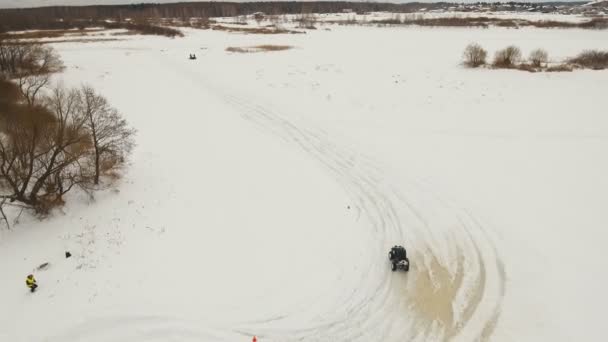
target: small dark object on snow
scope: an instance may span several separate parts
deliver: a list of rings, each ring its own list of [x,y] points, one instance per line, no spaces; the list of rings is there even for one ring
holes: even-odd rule
[[[396,246],[392,247],[389,253],[389,259],[391,263],[391,271],[395,271],[399,268],[403,268],[406,272],[409,271],[410,263],[408,257],[407,259],[407,254],[406,249],[402,246]]]
[[[46,262],[42,264],[37,267],[37,270],[44,270],[46,269],[51,265],[47,262]]]
[[[65,257],[67,258],[71,257],[71,253],[67,251],[65,253]]]
[[[189,57],[190,60],[196,60],[196,55],[194,54],[190,54]]]

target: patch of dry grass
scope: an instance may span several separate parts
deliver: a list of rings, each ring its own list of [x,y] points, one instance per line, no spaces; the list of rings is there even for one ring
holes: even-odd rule
[[[523,63],[513,66],[513,68],[518,70],[532,72],[538,72],[543,70],[543,68],[539,66],[535,66],[531,64]]]
[[[226,48],[226,51],[236,53],[248,53],[263,52],[278,51],[282,51],[287,50],[293,48],[292,46],[282,45],[257,45],[259,46],[243,47],[230,47]]]
[[[147,22],[101,22],[98,24],[108,29],[124,29],[143,35],[156,35],[168,37],[172,38],[179,37],[184,37],[183,33],[179,30],[168,27],[154,25]]]
[[[558,64],[560,65],[550,66],[545,69],[546,72],[571,72],[573,71],[573,67],[567,64]]]
[[[66,36],[86,36],[90,33],[104,31],[104,29],[89,29],[87,30],[44,30],[28,32],[20,33],[10,33],[0,34],[0,38],[7,39],[33,39],[56,38]]]
[[[222,31],[242,33],[249,34],[301,34],[306,32],[292,30],[288,30],[283,28],[279,28],[275,26],[257,27],[236,27],[221,25],[213,25],[211,30],[218,30]]]
[[[120,41],[125,39],[111,38],[84,38],[82,39],[67,39],[63,40],[45,41],[37,41],[34,43],[41,44],[46,44],[65,43],[90,43],[101,42],[116,41]]]

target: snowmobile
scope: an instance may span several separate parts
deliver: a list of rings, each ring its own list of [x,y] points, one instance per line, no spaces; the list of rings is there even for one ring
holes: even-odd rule
[[[407,257],[406,249],[402,246],[396,246],[392,247],[389,253],[389,260],[391,263],[391,271],[395,271],[400,268],[405,270],[406,272],[409,271],[410,263]]]

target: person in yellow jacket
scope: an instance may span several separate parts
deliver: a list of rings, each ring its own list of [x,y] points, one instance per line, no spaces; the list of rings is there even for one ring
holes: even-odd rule
[[[31,292],[34,292],[38,286],[36,283],[36,280],[32,274],[31,274],[27,276],[26,281],[26,285],[30,288]]]

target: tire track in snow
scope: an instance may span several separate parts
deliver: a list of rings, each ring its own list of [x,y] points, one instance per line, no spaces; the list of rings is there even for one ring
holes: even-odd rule
[[[387,230],[398,231],[399,225],[390,202],[382,199],[369,178],[352,171],[356,167],[336,147],[318,134],[299,128],[288,121],[271,113],[263,107],[252,105],[247,102],[227,94],[224,99],[239,109],[242,116],[246,119],[268,129],[288,143],[295,143],[307,153],[312,156],[335,175],[337,179],[357,201],[357,205],[361,207],[372,220],[374,229],[379,233],[375,236],[382,243],[374,244],[376,250],[374,254],[384,256],[386,252],[383,247],[387,245],[386,236]],[[386,340],[391,331],[390,326],[393,322],[386,320],[386,316],[382,313],[396,302],[388,300],[391,293],[388,268],[384,268],[382,280],[375,283],[372,292],[360,294],[357,290],[343,302],[337,303],[336,307],[347,306],[347,314],[340,317],[335,317],[308,328],[290,332],[286,335],[274,336],[275,340],[356,340],[360,338]],[[386,335],[377,336],[378,328],[370,329],[375,335],[367,336],[364,330],[356,329],[367,325],[372,326],[383,325],[387,328],[382,330]],[[369,263],[366,270],[361,273],[361,284],[365,284],[367,275],[376,267],[374,263]]]
[[[404,341],[424,341],[433,340],[456,341],[488,340],[499,317],[504,292],[505,271],[492,238],[484,227],[465,209],[458,208],[438,197],[424,203],[418,197],[436,196],[414,182],[409,182],[406,197],[391,184],[383,182],[383,174],[369,159],[351,150],[335,145],[324,132],[286,118],[259,104],[237,96],[230,89],[208,81],[212,79],[193,73],[180,61],[172,65],[196,86],[218,97],[231,106],[246,120],[290,145],[300,149],[322,165],[342,187],[369,221],[374,233],[374,241],[370,241],[370,247],[378,258],[370,261],[360,273],[359,284],[350,294],[336,302],[331,312],[322,312],[306,327],[287,329],[280,323],[295,317],[299,327],[303,322],[298,314],[311,305],[307,302],[286,312],[276,313],[253,322],[235,322],[232,332],[247,335],[256,334],[268,341]],[[389,248],[394,244],[406,241],[413,265],[409,274],[404,276],[392,274],[385,258]],[[449,213],[450,227],[441,229],[433,221],[434,213],[423,212],[429,206],[444,214]],[[379,260],[385,260],[386,264],[378,268]]]
[[[201,328],[202,321],[186,321],[168,317],[133,316],[106,318],[90,318],[52,341],[75,341],[112,340],[110,336],[121,336],[121,340],[199,340],[232,341],[255,334],[269,341],[424,341],[432,340],[457,341],[489,340],[499,316],[504,290],[505,272],[492,237],[482,224],[467,211],[439,199],[428,200],[426,204],[417,197],[429,196],[429,191],[412,182],[404,193],[396,190],[394,186],[383,181],[383,173],[362,155],[333,143],[329,137],[321,131],[280,115],[265,107],[234,95],[192,74],[180,62],[172,64],[177,72],[184,71],[184,78],[191,78],[192,84],[218,96],[238,111],[241,117],[307,154],[324,167],[345,190],[370,223],[374,239],[370,244],[371,254],[378,257],[365,264],[360,272],[358,286],[352,292],[336,301],[331,311],[318,313],[318,318],[302,320],[299,314],[310,302],[255,321],[227,323],[213,328]],[[391,273],[385,258],[389,248],[394,244],[406,241],[413,265],[408,275]],[[424,211],[428,206],[449,214],[449,229],[440,229],[433,221],[433,214]],[[299,328],[286,328],[281,322],[295,318]]]
[[[245,337],[233,334],[229,337],[222,329],[211,330],[204,328],[194,322],[167,316],[141,315],[124,315],[126,316],[91,317],[62,334],[43,339],[47,342],[63,342],[68,341],[75,342],[79,341],[88,342],[117,342],[122,341],[127,342],[140,341],[155,342],[178,341],[183,342],[194,341],[220,341],[241,340]]]
[[[333,144],[322,134],[295,124],[265,108],[229,94],[222,94],[223,99],[236,108],[242,117],[275,135],[287,143],[296,145],[329,170],[367,216],[377,234],[373,255],[384,255],[394,241],[404,241],[405,232],[411,245],[413,267],[405,288],[394,282],[394,278],[386,268],[381,277],[375,280],[366,278],[376,264],[372,261],[362,273],[362,283],[371,283],[373,292],[363,294],[353,293],[345,302],[337,303],[337,307],[345,306],[349,308],[347,317],[337,317],[309,328],[278,335],[268,332],[267,336],[282,340],[349,340],[367,339],[387,341],[405,337],[409,340],[488,340],[500,313],[500,306],[504,293],[505,272],[495,246],[482,225],[466,211],[456,211],[455,218],[459,224],[450,234],[457,239],[451,242],[456,245],[456,270],[451,269],[436,253],[437,239],[446,239],[435,234],[427,219],[416,208],[412,201],[392,196],[390,190],[366,170],[374,167],[357,167],[358,155]],[[416,218],[423,229],[418,231],[402,225],[395,202],[405,205]],[[399,304],[403,295],[409,299],[410,322],[403,320],[403,307]],[[470,286],[465,286],[465,272],[476,269],[474,279],[469,279]],[[459,295],[463,303],[459,311],[452,306]],[[374,335],[366,334],[366,327],[373,327]],[[474,250],[473,254],[463,255],[467,249]],[[383,336],[377,336],[377,331],[383,331]]]
[[[409,214],[415,217],[420,226],[407,232],[417,234],[423,233],[421,239],[411,246],[415,249],[421,246],[422,251],[416,251],[412,258],[414,265],[421,264],[422,269],[416,269],[412,282],[405,291],[411,303],[410,308],[416,312],[417,327],[422,330],[419,340],[467,341],[489,340],[500,315],[500,310],[505,291],[505,268],[494,243],[494,239],[487,230],[468,210],[457,207],[438,197],[427,189],[422,187],[417,191],[407,190],[422,197],[427,194],[435,198],[428,202],[446,212],[450,220],[449,231],[437,224],[429,222],[430,215],[422,213],[418,208],[422,205],[413,205],[413,200],[409,200],[400,193],[395,194],[398,202],[403,203],[409,210]],[[441,244],[439,238],[447,241],[449,245]],[[458,260],[454,266],[450,264],[450,260]]]

